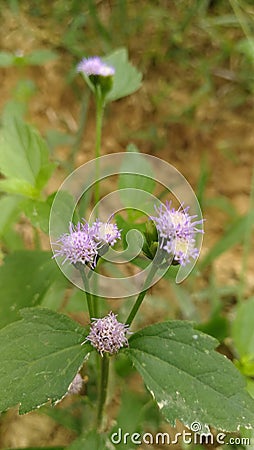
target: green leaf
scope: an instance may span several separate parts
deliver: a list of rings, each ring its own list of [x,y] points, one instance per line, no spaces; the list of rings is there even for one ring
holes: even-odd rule
[[[0,311],[0,328],[9,323],[19,319],[19,310],[27,306],[35,306],[41,303],[50,286],[55,280],[59,280],[65,283],[65,278],[53,260],[51,252],[21,250],[13,253],[4,259],[4,263],[0,268],[0,290],[1,294]]]
[[[120,99],[131,94],[136,91],[141,87],[142,75],[128,60],[128,53],[126,48],[120,48],[102,59],[107,63],[115,68],[115,74],[113,77],[113,87],[106,96],[106,101],[108,102]]]
[[[245,380],[231,362],[224,356],[216,352],[214,348],[218,343],[215,339],[194,329],[191,324],[181,321],[171,321],[163,323],[152,325],[132,335],[129,341],[129,354],[134,364],[143,378],[146,385],[153,396],[166,419],[174,426],[177,419],[181,420],[185,425],[190,426],[194,421],[198,421],[203,427],[207,425],[226,431],[236,431],[240,425],[251,426],[254,420],[254,403],[245,388]]]
[[[243,357],[247,355],[252,355],[254,358],[254,329],[253,325],[254,307],[254,297],[253,297],[238,306],[236,311],[236,315],[232,325],[232,337],[234,341],[235,346],[240,356]]]
[[[91,348],[89,344],[81,345],[87,333],[85,329],[66,316],[47,309],[37,308],[28,308],[21,311],[23,319],[0,330],[0,376],[1,380],[0,411],[4,411],[9,408],[18,404],[20,405],[19,410],[21,414],[26,413],[48,402],[57,403],[66,393],[68,388],[89,352]]]
[[[124,157],[121,167],[121,171],[126,173],[120,173],[118,185],[120,198],[124,206],[129,207],[131,206],[140,208],[142,209],[146,203],[148,208],[150,196],[146,193],[151,193],[155,190],[156,183],[154,180],[154,175],[153,170],[149,162],[145,158],[143,154],[139,152],[136,146],[131,143],[127,148],[126,157]],[[130,159],[127,154],[132,153],[134,158]]]
[[[73,441],[71,445],[65,448],[67,450],[105,450],[105,449],[114,450],[115,448],[106,435],[102,434],[100,434],[94,430],[91,431],[86,433],[81,436],[74,441]]]
[[[0,198],[0,212],[1,210],[0,219],[0,236],[4,234],[6,230],[6,228],[10,228],[13,223],[16,219],[18,215],[19,211],[19,207],[20,199],[16,197],[10,196],[4,196]]]
[[[29,183],[23,180],[12,178],[8,178],[10,179],[0,180],[0,191],[3,192],[10,194],[20,195],[31,198],[35,198],[39,196],[39,191],[35,188]]]
[[[46,202],[31,199],[27,199],[23,204],[23,210],[25,214],[30,221],[33,226],[40,229],[45,233],[48,234],[49,230],[50,205]]]
[[[12,183],[11,188],[13,192],[16,188],[17,194],[22,190],[21,194],[26,195],[23,189],[28,189],[40,190],[45,185],[51,174],[55,166],[49,162],[49,154],[48,149],[44,141],[35,129],[16,118],[6,120],[0,132],[0,169],[5,178],[10,179]]]

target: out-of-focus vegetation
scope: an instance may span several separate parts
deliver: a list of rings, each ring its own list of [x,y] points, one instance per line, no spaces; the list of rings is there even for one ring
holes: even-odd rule
[[[153,289],[143,307],[137,327],[161,319],[179,318],[196,321],[198,328],[220,340],[220,350],[232,359],[247,379],[249,391],[253,397],[254,355],[253,316],[254,310],[253,247],[253,173],[254,9],[252,0],[187,0],[130,1],[59,0],[50,2],[9,0],[1,3],[1,41],[0,64],[2,123],[5,128],[13,117],[33,124],[45,137],[52,161],[57,161],[57,167],[52,178],[48,179],[55,166],[50,163],[45,170],[48,150],[38,134],[27,128],[27,140],[33,140],[38,160],[45,162],[37,172],[37,162],[33,159],[31,176],[23,149],[13,146],[9,137],[12,170],[6,170],[0,153],[0,167],[2,172],[0,206],[1,210],[0,225],[1,247],[0,288],[1,292],[0,321],[1,326],[18,319],[20,307],[42,305],[71,315],[86,324],[82,293],[69,285],[50,259],[47,224],[54,193],[69,171],[92,158],[94,148],[93,103],[82,81],[76,74],[76,64],[84,56],[103,55],[121,47],[127,47],[131,59],[143,74],[143,88],[132,97],[115,102],[107,111],[103,132],[103,153],[123,151],[131,140],[141,151],[155,155],[169,162],[182,172],[196,192],[206,219],[204,244],[199,263],[184,284],[176,285],[168,279]],[[122,429],[128,431],[164,429],[165,425],[146,392],[140,392],[139,384],[122,355],[118,360],[116,377],[119,384],[126,386],[122,396],[112,400],[110,405]],[[39,434],[31,436],[29,423],[24,441],[11,432],[13,417],[10,411],[2,419],[2,448],[18,446],[49,445],[67,445],[74,437],[82,435],[89,423],[90,405],[85,396],[65,403],[54,409],[46,407],[42,410],[64,428],[63,437],[45,439]],[[124,316],[129,307],[124,300],[109,303]],[[138,391],[135,395],[130,393],[125,380],[126,370],[130,370],[129,385]],[[101,445],[92,434],[87,441],[91,445]],[[93,399],[93,373],[91,368],[90,395]],[[55,430],[59,426],[49,422],[48,429]],[[22,159],[16,159],[15,152],[22,154]]]

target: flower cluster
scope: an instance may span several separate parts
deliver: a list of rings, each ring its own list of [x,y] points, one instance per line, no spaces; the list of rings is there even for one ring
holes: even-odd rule
[[[112,354],[116,353],[123,347],[128,345],[128,341],[126,335],[128,332],[130,335],[129,326],[122,323],[118,322],[117,317],[114,313],[110,312],[109,314],[102,318],[94,319],[91,325],[90,332],[86,338],[85,342],[89,341],[94,348],[102,355],[106,352]]]
[[[114,245],[121,236],[120,232],[117,227],[117,225],[107,222],[105,223],[97,220],[90,226],[86,223],[79,222],[75,227],[71,222],[69,228],[69,233],[66,233],[61,236],[56,243],[60,247],[55,252],[54,257],[60,256],[64,258],[63,265],[67,260],[74,265],[78,263],[85,264],[92,268],[95,268],[99,256],[103,253],[104,254],[108,247]],[[101,252],[102,248],[104,252]]]
[[[104,77],[113,76],[115,73],[115,69],[111,66],[107,65],[106,63],[102,61],[102,59],[97,56],[92,57],[88,58],[83,58],[77,67],[77,71],[85,74],[89,76],[95,75]]]
[[[195,245],[195,235],[198,233],[203,233],[203,229],[197,228],[197,225],[202,225],[204,219],[196,220],[198,215],[188,215],[189,207],[182,208],[181,205],[177,210],[171,206],[171,202],[167,202],[165,206],[161,204],[159,208],[155,208],[158,215],[150,218],[155,222],[159,237],[160,248],[166,251],[166,253],[173,257],[173,262],[184,266],[185,265],[190,262],[190,258],[195,259],[198,255],[199,252]]]
[[[97,242],[102,242],[111,246],[115,244],[117,240],[121,238],[121,234],[116,224],[102,222],[97,219],[94,223],[91,228],[94,238]]]

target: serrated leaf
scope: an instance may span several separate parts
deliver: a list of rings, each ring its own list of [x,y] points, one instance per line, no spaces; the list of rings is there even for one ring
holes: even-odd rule
[[[113,77],[113,87],[106,96],[106,102],[114,101],[129,95],[136,91],[141,87],[142,81],[142,74],[129,62],[128,57],[128,53],[126,48],[121,48],[108,55],[101,59],[107,63],[113,66],[115,70],[115,74]]]
[[[49,252],[20,250],[9,255],[4,259],[4,263],[0,268],[0,290],[1,294],[0,311],[0,328],[9,323],[19,319],[19,310],[27,306],[35,306],[40,304],[47,292],[51,284],[57,280],[66,283],[65,278],[52,259],[52,254]]]
[[[231,362],[225,357],[213,350],[218,343],[214,338],[193,329],[192,325],[183,321],[170,321],[163,323],[152,325],[132,335],[129,341],[129,354],[135,366],[142,376],[147,387],[154,397],[165,418],[174,426],[177,419],[189,427],[195,420],[204,426],[208,425],[226,431],[236,431],[240,425],[247,426],[252,426],[254,419],[254,403],[245,388],[245,380]]]
[[[48,309],[36,308],[28,308],[21,311],[23,320],[13,323],[0,330],[0,376],[1,382],[0,405],[0,412],[20,403],[20,414],[26,413],[44,404],[50,400],[54,403],[61,399],[66,393],[69,386],[89,352],[91,347],[87,344],[81,345],[87,333],[85,329],[65,315],[59,314]]]
[[[234,341],[235,346],[240,356],[243,357],[247,355],[252,355],[254,358],[254,329],[253,325],[254,307],[254,297],[253,297],[238,306],[236,312],[236,316],[233,322],[232,327],[232,337]]]
[[[34,188],[35,192],[43,187],[51,175],[55,165],[49,162],[49,154],[48,149],[44,141],[34,128],[22,122],[21,120],[14,117],[13,119],[7,118],[0,132],[0,170],[5,177],[11,180],[13,185],[17,184],[17,190],[22,187],[22,182],[25,186]],[[21,192],[25,195],[26,193]]]

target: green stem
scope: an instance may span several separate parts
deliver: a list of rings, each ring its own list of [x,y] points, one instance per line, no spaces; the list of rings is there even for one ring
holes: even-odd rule
[[[82,100],[80,117],[79,122],[79,126],[76,135],[75,140],[71,149],[70,160],[70,168],[73,170],[77,153],[79,151],[86,123],[88,106],[89,106],[90,93],[85,93]]]
[[[96,102],[96,131],[95,154],[95,175],[96,181],[94,189],[95,205],[95,210],[98,214],[98,205],[100,198],[100,185],[98,181],[100,177],[100,167],[99,160],[101,153],[101,144],[102,126],[104,103],[100,87],[98,86],[96,90],[96,96],[95,94]]]
[[[96,108],[96,130],[95,153],[95,180],[96,180],[94,188],[95,213],[98,218],[99,212],[100,188],[100,182],[98,181],[100,177],[100,163],[99,159],[101,155],[101,144],[102,126],[104,107],[104,99],[101,91],[101,87],[98,85],[95,92]],[[98,317],[99,313],[98,308],[98,302],[95,295],[93,297],[94,313],[94,317]],[[95,292],[96,290],[96,280],[94,280],[94,284],[93,286]]]
[[[98,405],[97,416],[97,420],[96,422],[98,430],[100,430],[102,426],[103,418],[103,414],[106,401],[107,393],[108,380],[109,370],[109,357],[105,354],[99,359],[101,360],[100,375],[99,396]]]
[[[85,290],[85,292],[87,303],[89,313],[90,321],[95,317],[94,310],[94,303],[90,294],[89,283],[88,279],[84,271],[84,269],[85,268],[81,267],[78,269],[81,275],[83,283]]]
[[[134,319],[139,309],[148,290],[150,286],[149,286],[153,279],[155,274],[158,269],[158,265],[152,264],[150,271],[148,274],[147,278],[144,283],[144,288],[140,293],[137,298],[135,304],[134,304],[130,313],[126,321],[126,324],[130,326]]]

